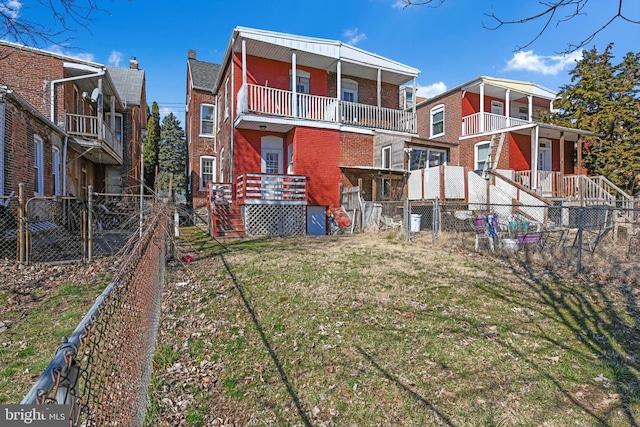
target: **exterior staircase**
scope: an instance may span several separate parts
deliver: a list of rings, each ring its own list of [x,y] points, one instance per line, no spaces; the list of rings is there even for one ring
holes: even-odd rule
[[[489,179],[489,172],[494,172],[497,166],[500,156],[506,135],[506,133],[502,133],[493,135],[490,142],[489,151],[487,158],[484,164],[482,175],[483,179]]]
[[[213,237],[220,238],[237,238],[245,236],[246,232],[241,207],[236,205],[228,204],[213,204],[211,213],[212,229]]]

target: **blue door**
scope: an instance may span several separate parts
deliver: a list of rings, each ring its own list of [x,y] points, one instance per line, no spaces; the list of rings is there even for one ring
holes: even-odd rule
[[[321,206],[307,206],[307,235],[326,235],[326,208]]]

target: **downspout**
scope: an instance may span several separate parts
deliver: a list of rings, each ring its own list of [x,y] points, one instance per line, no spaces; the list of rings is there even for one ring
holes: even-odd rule
[[[62,186],[62,195],[65,196],[68,194],[66,184],[67,186],[67,160],[68,140],[68,136],[65,136],[64,145],[63,156],[62,165],[63,163]]]
[[[230,115],[231,115],[230,122],[231,127],[230,144],[230,181],[235,184],[234,171],[234,165],[235,161],[234,150],[234,135],[235,131],[234,118],[235,116],[233,107],[235,102],[231,102]],[[234,84],[234,79],[235,57],[234,53],[235,45],[235,38],[232,38],[231,45],[232,46],[231,53],[231,93],[235,95]],[[234,96],[229,98],[232,99],[236,97]]]
[[[55,85],[61,83],[95,77],[99,77],[105,75],[105,71],[104,69],[100,71],[92,74],[54,80],[51,81],[50,98],[50,103],[51,107],[50,118],[53,123],[56,123],[55,118]]]

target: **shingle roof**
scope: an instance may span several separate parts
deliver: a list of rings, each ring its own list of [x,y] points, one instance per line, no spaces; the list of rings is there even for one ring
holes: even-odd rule
[[[220,70],[220,64],[216,64],[197,60],[195,59],[189,59],[188,62],[191,73],[192,83],[195,88],[212,91],[214,90],[214,86]]]
[[[122,101],[128,105],[135,105],[139,106],[144,85],[145,77],[144,70],[136,69],[107,66],[107,69],[116,87]]]

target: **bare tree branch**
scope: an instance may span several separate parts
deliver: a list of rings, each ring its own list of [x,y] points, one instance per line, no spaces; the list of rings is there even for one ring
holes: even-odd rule
[[[9,0],[0,0],[0,39],[12,41],[27,45],[38,47],[44,44],[63,45],[73,38],[69,36],[80,27],[90,33],[90,23],[95,20],[95,15],[100,12],[106,12],[98,7],[97,0],[37,0],[29,6],[25,6],[23,1]],[[46,25],[38,21],[26,17],[29,11],[38,9],[50,11],[52,20],[50,25]]]
[[[515,47],[517,51],[525,49],[535,43],[553,24],[557,27],[581,15],[587,15],[589,0],[557,0],[553,1],[538,1],[543,8],[539,13],[516,19],[503,19],[494,11],[483,14],[492,20],[495,25],[487,25],[483,22],[483,28],[490,30],[496,30],[503,26],[529,23],[536,21],[542,21],[542,26],[535,36],[524,45]],[[602,26],[597,28],[586,36],[579,42],[575,44],[569,43],[563,53],[567,54],[580,50],[593,41],[598,34],[618,20],[634,24],[640,24],[640,19],[634,19],[625,14],[623,7],[624,0],[618,0],[617,8]],[[400,0],[406,7],[424,5],[435,8],[441,6],[446,0]],[[561,13],[567,13],[563,17]],[[612,0],[607,1],[614,4]]]

